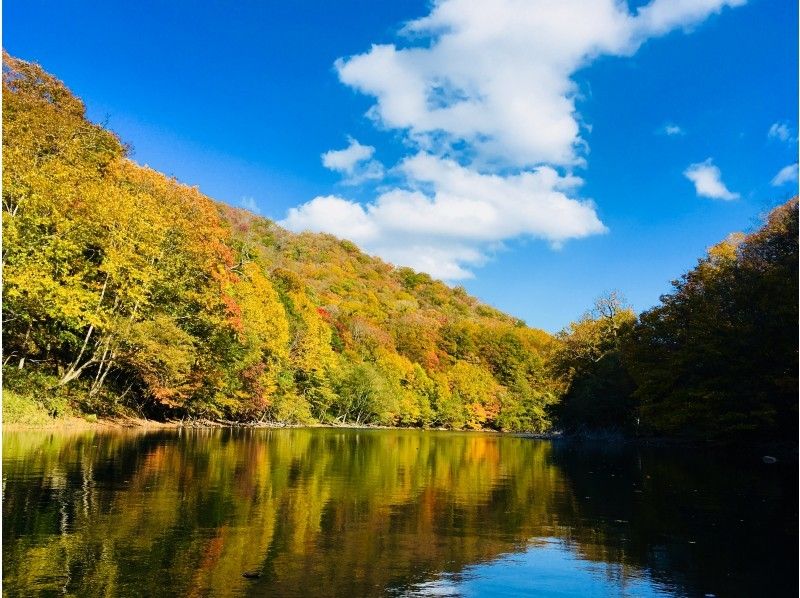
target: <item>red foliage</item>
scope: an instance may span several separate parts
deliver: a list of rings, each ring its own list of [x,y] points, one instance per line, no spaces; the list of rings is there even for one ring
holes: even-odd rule
[[[262,377],[267,368],[266,364],[262,362],[256,362],[243,370],[240,374],[245,388],[250,396],[249,401],[251,407],[257,410],[265,408],[269,405],[269,400],[266,395],[267,390],[262,383]]]
[[[432,350],[427,352],[424,357],[424,366],[427,371],[435,371],[439,368],[440,364],[440,360],[438,355],[436,351]]]
[[[223,293],[221,297],[222,301],[225,306],[227,314],[227,321],[238,334],[244,333],[244,326],[242,309],[233,297],[225,293]]]

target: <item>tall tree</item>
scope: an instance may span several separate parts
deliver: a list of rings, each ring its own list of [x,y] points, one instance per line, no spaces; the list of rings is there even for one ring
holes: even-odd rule
[[[552,365],[555,371],[564,381],[566,388],[560,403],[552,407],[559,427],[569,431],[584,430],[613,430],[629,432],[635,430],[638,420],[635,401],[632,396],[635,386],[623,361],[621,349],[623,340],[636,321],[636,316],[616,291],[597,299],[592,310],[585,314],[581,320],[573,323],[559,335],[561,344],[554,357]]]

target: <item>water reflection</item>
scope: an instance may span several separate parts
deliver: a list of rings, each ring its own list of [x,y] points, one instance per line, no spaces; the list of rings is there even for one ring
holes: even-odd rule
[[[502,556],[493,562],[465,567],[465,571],[455,574],[445,574],[434,580],[419,584],[398,595],[406,597],[420,597],[427,596],[450,597],[537,596],[616,596],[659,597],[672,596],[676,593],[669,587],[652,580],[645,571],[630,568],[618,563],[597,562],[582,559],[563,541],[553,538],[543,538],[532,542],[528,549],[520,553]]]
[[[795,586],[797,522],[794,472],[787,467],[767,468],[683,453],[626,449],[612,452],[497,435],[383,430],[207,430],[149,433],[5,433],[3,439],[3,581],[5,594],[228,596],[233,595],[323,596],[414,595],[727,595],[780,594]]]

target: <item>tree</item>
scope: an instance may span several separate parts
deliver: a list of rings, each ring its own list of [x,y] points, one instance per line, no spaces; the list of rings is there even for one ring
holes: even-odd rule
[[[637,424],[636,405],[632,395],[635,387],[622,357],[621,347],[624,339],[637,319],[618,292],[614,291],[597,299],[593,309],[558,335],[561,344],[554,357],[552,368],[564,382],[566,389],[559,404],[552,409],[559,426],[566,431],[589,430],[608,430],[633,431]]]

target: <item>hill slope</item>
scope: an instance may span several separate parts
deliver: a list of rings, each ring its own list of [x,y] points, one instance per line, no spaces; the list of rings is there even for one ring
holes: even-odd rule
[[[327,235],[290,233],[264,218],[214,202],[201,193],[127,159],[125,146],[110,132],[86,120],[83,104],[60,82],[35,65],[4,55],[3,104],[3,231],[4,235],[3,348],[5,386],[31,391],[55,414],[71,405],[99,414],[129,409],[157,417],[221,417],[240,420],[319,421],[537,430],[548,428],[546,407],[555,400],[558,383],[548,376],[545,365],[554,339],[428,276],[367,256],[351,243]]]

